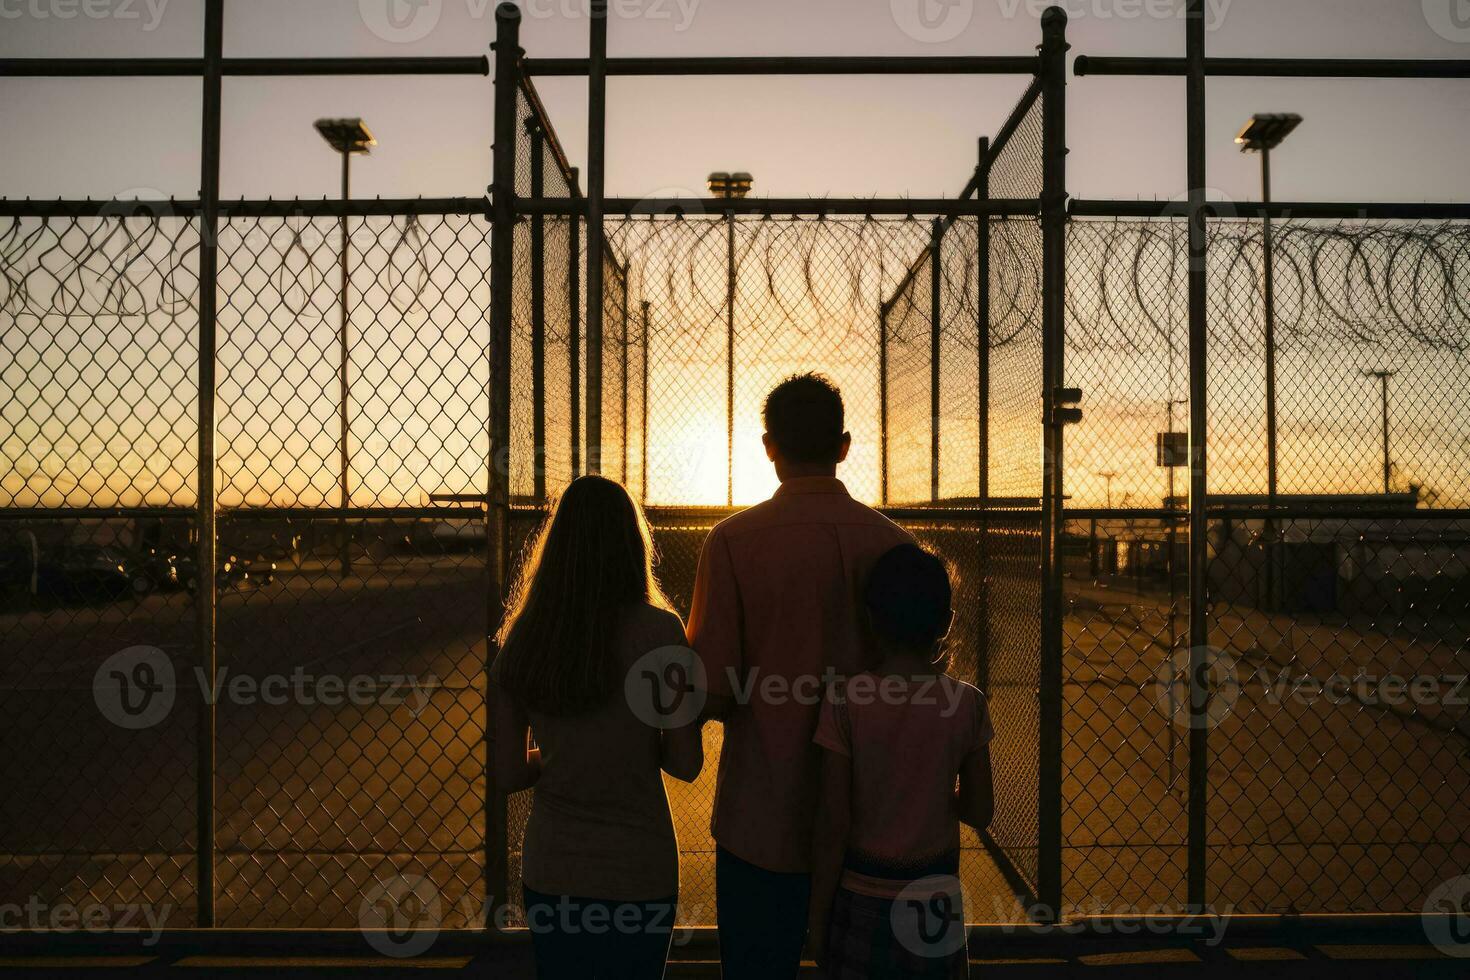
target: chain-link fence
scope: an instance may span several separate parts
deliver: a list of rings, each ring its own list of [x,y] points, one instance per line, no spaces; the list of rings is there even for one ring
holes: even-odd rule
[[[55,904],[153,905],[168,926],[272,927],[357,925],[365,899],[396,879],[432,882],[444,927],[483,925],[486,904],[516,897],[528,793],[499,803],[486,781],[485,643],[500,612],[493,489],[507,488],[512,556],[560,489],[595,460],[649,506],[665,588],[686,614],[700,545],[717,519],[775,488],[760,442],[763,395],[787,373],[821,369],[843,387],[854,448],[841,476],[951,563],[957,587],[952,670],[986,689],[995,721],[996,818],[987,836],[963,838],[971,916],[1006,919],[1045,889],[1047,860],[1061,863],[1063,912],[1181,910],[1201,855],[1208,904],[1237,911],[1418,911],[1432,887],[1470,866],[1466,642],[1470,634],[1470,420],[1465,409],[1470,233],[1456,222],[1285,221],[1270,229],[1274,304],[1264,303],[1266,230],[1258,220],[1209,221],[1208,500],[1188,500],[1188,236],[1181,218],[1071,222],[1066,231],[1066,334],[1048,332],[1043,268],[1059,240],[1036,215],[1048,195],[1048,108],[1040,79],[1028,88],[959,201],[1033,201],[1033,209],[762,215],[721,208],[605,219],[601,296],[584,286],[589,229],[573,172],[530,82],[514,88],[514,192],[537,207],[511,207],[508,319],[496,334],[487,201],[226,205],[209,270],[200,206],[5,202],[0,207],[0,634],[3,638],[0,895]],[[669,786],[683,857],[684,922],[713,922],[713,844],[707,831],[720,731],[711,726],[701,780]],[[1048,531],[1048,341],[1064,340],[1065,382],[1083,389],[1087,413],[1067,429],[1061,533]],[[1190,595],[1188,516],[1206,508],[1206,595]],[[502,353],[510,365],[508,441],[499,444],[492,371]],[[1192,714],[1184,675],[1191,658],[1209,667],[1209,703]],[[1044,683],[1048,625],[1062,624],[1060,684]],[[1191,783],[1209,792],[1204,834],[1188,833]],[[199,567],[201,522],[217,511],[215,567]],[[1043,579],[1055,544],[1063,585],[1059,608]],[[1062,773],[1052,776],[1042,746],[1060,728]],[[201,468],[200,424],[217,433],[214,465]],[[1190,616],[1204,618],[1209,650],[1189,650]],[[213,282],[216,315],[206,317],[200,282]],[[1062,841],[1045,836],[1055,799]]]
[[[0,852],[5,894],[80,906],[149,903],[171,927],[195,922],[200,818],[213,830],[216,922],[233,927],[353,924],[373,883],[404,874],[436,881],[458,924],[470,924],[483,900],[485,565],[479,510],[429,507],[431,495],[481,493],[487,476],[486,229],[471,201],[458,213],[315,217],[286,203],[221,222],[214,399],[217,410],[218,568],[197,567],[198,222],[162,207],[84,217],[10,217],[0,240],[0,335],[8,355],[0,439],[7,461],[0,526],[4,596],[7,816]],[[196,622],[199,591],[211,577],[218,595],[217,672],[210,677]],[[200,704],[214,700],[213,812],[200,814]],[[342,320],[344,229],[349,316]]]
[[[1097,911],[1185,904],[1188,849],[1205,847],[1209,902],[1220,908],[1308,912],[1418,911],[1437,883],[1464,870],[1470,851],[1464,828],[1467,719],[1464,598],[1470,579],[1463,491],[1470,481],[1465,400],[1470,274],[1465,225],[1439,222],[1291,221],[1271,228],[1275,301],[1268,335],[1261,221],[1211,221],[1209,261],[1210,522],[1207,606],[1211,687],[1207,760],[1189,756],[1187,512],[1187,237],[1182,219],[1141,221],[1076,221],[1070,231],[1067,351],[1069,380],[1086,391],[1087,417],[1069,432],[1066,476],[1069,501],[1064,801],[1068,901]],[[1190,764],[1204,768],[1209,803],[1206,841],[1190,841],[1186,823]]]
[[[1041,226],[1035,218],[958,218],[934,220],[927,245],[881,309],[880,367],[883,431],[882,485],[884,501],[923,508],[950,508],[961,537],[920,535],[951,563],[958,579],[955,643],[975,654],[956,658],[951,670],[986,690],[996,734],[992,750],[998,804],[985,844],[1008,884],[973,896],[993,919],[1017,914],[1012,889],[1034,902],[1039,890],[1041,760],[1039,755],[1042,586],[1042,381]],[[966,195],[1037,198],[1041,193],[1043,100],[1035,84],[1022,97],[993,146],[988,146]]]

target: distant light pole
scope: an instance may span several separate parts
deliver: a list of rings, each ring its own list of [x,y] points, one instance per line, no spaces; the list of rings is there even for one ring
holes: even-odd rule
[[[734,389],[735,382],[734,353],[735,334],[734,317],[736,278],[733,211],[726,211],[727,237],[727,294],[726,298],[727,318],[727,506],[733,506],[733,473],[735,420]],[[713,197],[726,200],[746,197],[752,188],[754,178],[747,172],[713,172],[708,175],[707,186]]]
[[[1392,464],[1390,453],[1388,382],[1397,372],[1393,370],[1363,370],[1364,376],[1377,379],[1380,385],[1382,424],[1382,466],[1383,492],[1386,497],[1391,491]]]
[[[1268,209],[1263,216],[1263,252],[1266,370],[1266,400],[1268,455],[1268,496],[1270,505],[1275,506],[1278,485],[1277,468],[1277,417],[1275,363],[1276,351],[1275,336],[1274,266],[1271,217]],[[1302,121],[1302,116],[1291,113],[1254,114],[1235,139],[1244,152],[1260,152],[1261,158],[1262,201],[1268,206],[1271,202],[1270,154]]]
[[[345,512],[349,505],[349,415],[348,411],[349,325],[349,238],[348,219],[345,210],[339,220],[341,238],[339,303],[340,311],[339,347],[340,429],[340,466],[339,483],[340,505],[343,511],[339,518],[340,573],[344,579],[351,574],[351,560]],[[350,158],[353,153],[365,154],[378,142],[360,118],[318,119],[313,125],[326,142],[341,155],[341,195],[344,205],[350,198]]]
[[[1105,480],[1106,496],[1106,508],[1112,510],[1112,485],[1113,481],[1119,474],[1117,471],[1109,470],[1107,471],[1101,471],[1094,474],[1097,477]]]

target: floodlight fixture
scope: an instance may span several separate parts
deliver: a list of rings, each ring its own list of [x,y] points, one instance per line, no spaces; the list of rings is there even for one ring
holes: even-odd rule
[[[318,132],[333,149],[341,153],[368,153],[371,147],[377,145],[376,139],[361,118],[338,118],[336,119],[320,119],[313,123]]]
[[[753,179],[751,174],[743,171],[737,172],[713,172],[708,175],[707,186],[712,196],[719,198],[745,198],[753,187]]]
[[[1241,146],[1243,152],[1269,151],[1276,148],[1303,121],[1303,117],[1294,113],[1256,113],[1245,125],[1235,139],[1236,143]]]

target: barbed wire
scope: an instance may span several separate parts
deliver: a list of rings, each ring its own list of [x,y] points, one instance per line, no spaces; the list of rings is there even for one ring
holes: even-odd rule
[[[1329,224],[1295,221],[1273,227],[1276,333],[1280,344],[1384,344],[1400,340],[1427,348],[1463,354],[1470,343],[1470,225],[1446,222],[1429,224],[1344,222]],[[1073,221],[1069,230],[1068,348],[1146,352],[1171,339],[1188,314],[1183,298],[1189,259],[1182,221]],[[1264,234],[1259,221],[1221,220],[1210,224],[1210,267],[1212,291],[1211,347],[1220,353],[1253,354],[1259,352],[1263,312]]]

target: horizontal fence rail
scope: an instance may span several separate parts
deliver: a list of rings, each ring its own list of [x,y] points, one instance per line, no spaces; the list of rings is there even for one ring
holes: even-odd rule
[[[1204,62],[1205,75],[1219,77],[1295,77],[1299,78],[1454,79],[1470,78],[1470,59],[1252,58],[1205,57]],[[1119,57],[1079,55],[1074,62],[1074,71],[1079,76],[1121,75],[1126,76],[1185,76],[1187,66],[1186,59],[1175,57]]]
[[[467,57],[401,57],[289,58],[221,58],[219,71],[222,76],[429,75],[489,75],[489,60],[485,56]],[[203,75],[207,63],[201,58],[0,58],[0,77],[198,77]]]
[[[487,58],[223,58],[220,0],[209,0],[204,59],[0,59],[0,76],[200,77],[206,98],[200,201],[0,200],[0,628],[5,797],[0,802],[0,897],[162,909],[166,928],[350,929],[403,889],[437,898],[446,934],[487,929],[487,908],[517,893],[529,794],[504,797],[487,780],[487,667],[502,588],[561,487],[592,467],[625,483],[650,517],[665,591],[684,614],[708,529],[776,486],[760,444],[761,399],[786,374],[819,367],[843,388],[854,448],[841,473],[848,486],[949,562],[956,587],[951,670],[985,689],[995,725],[996,820],[961,842],[968,915],[993,922],[1230,908],[1265,923],[1414,921],[1442,884],[1470,870],[1470,709],[1458,695],[1470,622],[1470,419],[1463,399],[1470,339],[1470,204],[1205,202],[1202,259],[1191,257],[1185,203],[1071,200],[1062,225],[1056,132],[1061,80],[1037,58],[523,58],[502,62],[496,186],[489,198],[220,201],[217,194],[220,78],[252,75],[487,74]],[[586,197],[531,75],[1010,74],[1033,77],[957,198],[681,200]],[[710,726],[701,780],[669,790],[683,857],[683,923],[712,923],[714,844],[707,827],[722,732]],[[1205,58],[1206,76],[1459,78],[1470,61]],[[1077,75],[1183,75],[1184,58],[1080,58]],[[1041,453],[1060,385],[1082,390],[1082,419],[1065,430],[1065,458]],[[1191,479],[1186,449],[1207,423],[1210,468]],[[1065,291],[1043,289],[1045,257],[1064,259]],[[1265,250],[1275,271],[1271,342],[1266,342]],[[283,701],[257,695],[302,680]]]
[[[720,57],[606,58],[604,70],[608,76],[778,75],[824,75],[989,74],[1034,75],[1040,63],[1036,57],[981,56],[881,56],[877,57]],[[590,63],[584,58],[527,58],[521,63],[527,76],[586,76]]]
[[[604,213],[610,216],[691,216],[701,214],[774,215],[849,215],[897,216],[940,215],[988,215],[1035,216],[1039,207],[1034,199],[1008,199],[979,202],[962,198],[769,198],[751,197],[740,199],[671,197],[667,198],[604,198]],[[518,198],[514,202],[515,211],[522,214],[571,215],[580,213],[584,206],[576,200],[549,198]]]
[[[490,215],[489,200],[474,198],[349,199],[277,199],[220,201],[217,206],[218,214],[227,217],[351,217],[427,215]],[[155,218],[198,215],[203,205],[197,200],[98,199],[56,200],[0,198],[0,217],[80,217]]]
[[[1282,219],[1296,218],[1398,220],[1470,220],[1470,203],[1456,202],[1437,203],[1423,202],[1279,202],[1223,201],[1208,202],[1212,218],[1267,217]],[[1187,208],[1180,201],[1141,201],[1074,199],[1069,202],[1069,213],[1074,217],[1187,218]]]

